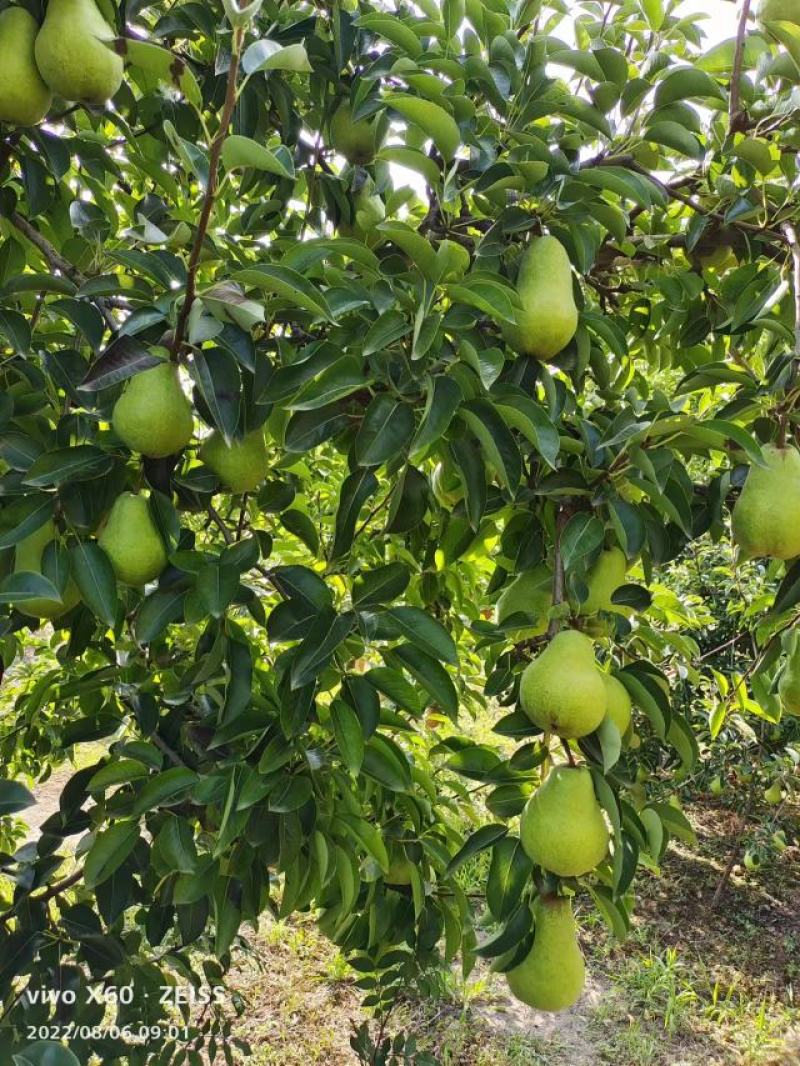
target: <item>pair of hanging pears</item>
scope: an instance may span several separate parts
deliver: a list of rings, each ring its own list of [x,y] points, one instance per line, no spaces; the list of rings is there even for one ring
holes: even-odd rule
[[[115,31],[106,21],[93,0],[49,0],[42,27],[25,8],[18,6],[7,7],[0,15],[0,121],[23,126],[39,123],[49,111],[54,93],[65,99],[93,105],[102,105],[118,91],[123,78],[123,59],[114,49]]]
[[[508,638],[515,642],[533,638],[546,632],[549,620],[548,613],[552,605],[553,572],[548,564],[542,563],[533,568],[522,572],[503,590],[496,604],[495,619],[498,625],[502,625],[516,614],[533,617],[533,624],[509,631]],[[618,546],[603,550],[589,570],[586,580],[587,594],[579,609],[580,616],[589,616],[601,611],[609,612],[620,610],[612,601],[613,593],[624,583],[628,565],[627,556]]]

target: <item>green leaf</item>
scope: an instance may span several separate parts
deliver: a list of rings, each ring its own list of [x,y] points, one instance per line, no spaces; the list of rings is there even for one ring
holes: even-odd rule
[[[411,28],[398,18],[388,13],[363,15],[355,21],[358,26],[381,36],[392,42],[413,59],[419,58],[424,52],[423,44]]]
[[[113,466],[113,456],[92,445],[76,445],[72,447],[43,453],[34,462],[25,476],[24,483],[36,487],[53,487],[72,482],[91,480],[107,475]]]
[[[448,428],[464,398],[461,388],[454,379],[445,375],[438,375],[430,381],[427,391],[425,407],[420,425],[411,446],[411,456],[415,459],[423,454],[427,448],[441,438]]]
[[[147,766],[135,759],[128,759],[122,758],[111,761],[95,773],[89,780],[86,787],[89,792],[102,792],[111,787],[144,777],[148,776],[149,771]]]
[[[396,659],[425,690],[443,712],[453,718],[457,715],[459,707],[458,693],[452,680],[443,666],[434,658],[410,644],[403,644],[392,649],[389,657],[393,663]]]
[[[514,493],[521,479],[522,473],[522,463],[520,453],[512,434],[502,417],[488,400],[472,400],[462,405],[459,411],[459,415],[478,439],[487,459],[508,491]]]
[[[604,529],[602,521],[595,515],[585,512],[578,512],[569,519],[561,534],[560,541],[560,550],[564,568],[568,571],[595,551],[602,545],[604,537]]]
[[[495,843],[486,886],[486,900],[492,915],[499,921],[504,921],[512,914],[519,902],[523,891],[532,878],[533,865],[522,847],[521,842],[517,837],[507,836]]]
[[[521,432],[551,468],[555,468],[556,461],[561,447],[558,432],[544,409],[532,400],[523,394],[507,388],[503,388],[492,395],[494,405],[508,426]]]
[[[321,371],[319,375],[306,382],[286,406],[291,410],[307,411],[319,409],[370,385],[362,361],[353,356],[343,356],[335,362]]]
[[[433,658],[444,661],[454,666],[458,666],[458,653],[452,637],[442,624],[421,609],[413,606],[397,606],[389,609],[385,615],[399,634]]]
[[[315,680],[319,674],[329,663],[335,651],[349,634],[355,623],[355,616],[353,612],[337,614],[329,607],[320,612],[308,633],[299,646],[293,661],[290,676],[292,689],[296,690]]]
[[[15,814],[36,803],[35,798],[25,786],[15,780],[0,779],[0,816]]]
[[[394,562],[360,574],[353,580],[352,597],[354,606],[364,609],[390,603],[404,593],[409,583],[410,575],[408,567],[400,562]]]
[[[286,179],[294,179],[295,175],[293,159],[287,149],[281,145],[274,150],[259,144],[250,138],[231,133],[226,139],[223,145],[221,158],[226,169],[252,168],[270,173]]]
[[[187,767],[177,766],[164,771],[148,779],[147,783],[138,792],[131,810],[131,816],[136,818],[148,811],[165,806],[169,806],[179,802],[198,780],[197,775]]]
[[[355,711],[345,701],[336,699],[332,703],[330,709],[331,721],[336,743],[345,766],[351,773],[357,773],[361,768],[364,758],[364,737],[360,720]]]
[[[653,122],[647,126],[644,135],[648,140],[672,149],[691,158],[698,159],[702,158],[704,151],[703,145],[695,135],[676,122],[667,120]]]
[[[386,103],[406,119],[421,129],[434,143],[447,163],[456,155],[461,141],[461,135],[458,125],[450,114],[440,105],[428,100],[406,94],[394,94],[386,95]]]
[[[390,865],[388,854],[379,831],[367,821],[354,815],[339,813],[335,816],[333,827],[339,827],[355,840],[372,856],[382,869],[384,873],[388,872]]]
[[[298,73],[311,72],[312,68],[304,45],[300,42],[284,46],[277,42],[266,39],[262,39],[250,45],[246,50],[242,58],[242,69],[248,75],[262,71],[280,70]]]
[[[312,555],[318,556],[320,547],[317,529],[312,520],[306,513],[297,509],[292,508],[282,512],[279,517],[281,524],[292,534],[302,541]]]
[[[374,397],[368,407],[354,443],[355,458],[360,466],[371,467],[380,465],[404,453],[414,430],[414,417],[412,408],[409,404],[395,399],[388,394],[383,393]]]
[[[67,1048],[62,1044],[47,1040],[30,1043],[21,1051],[12,1056],[14,1066],[81,1066],[79,1059]]]
[[[38,599],[45,599],[60,602],[62,598],[59,590],[50,580],[40,573],[25,571],[17,571],[9,575],[0,582],[0,604],[12,604],[25,602]]]
[[[482,851],[493,845],[508,834],[508,828],[503,824],[493,823],[481,827],[472,834],[468,838],[455,855],[451,858],[445,871],[445,877],[449,878],[470,859]]]
[[[372,470],[356,470],[346,478],[342,485],[335,520],[335,535],[331,553],[332,559],[339,559],[348,554],[354,538],[356,526],[362,508],[367,499],[377,491],[379,484]]]
[[[0,337],[4,337],[14,352],[21,355],[27,354],[30,349],[31,339],[31,329],[25,317],[17,312],[9,309],[0,308]]]
[[[99,620],[109,627],[115,626],[118,600],[116,576],[110,561],[104,551],[95,542],[85,541],[76,541],[70,549],[70,571],[85,604]]]
[[[157,590],[146,598],[139,607],[133,625],[136,640],[141,644],[149,643],[161,635],[169,624],[179,621],[183,617],[186,592],[182,589],[168,588]]]
[[[95,888],[108,880],[130,855],[140,838],[140,831],[137,821],[125,820],[116,823],[96,836],[85,860],[83,880],[87,888]]]
[[[616,901],[610,891],[602,885],[590,885],[588,886],[598,910],[615,937],[620,940],[624,940],[627,936],[630,924],[630,918],[622,901]]]
[[[235,272],[232,279],[240,282],[244,285],[274,293],[295,306],[303,308],[315,316],[329,321],[333,320],[332,312],[325,298],[320,291],[298,272],[288,267],[274,264],[263,264]]]
[[[390,791],[401,792],[410,789],[412,781],[410,768],[408,760],[401,748],[387,737],[379,734],[374,734],[365,745],[362,772],[373,778]]]
[[[678,101],[694,98],[704,99],[709,98],[725,102],[726,95],[719,84],[709,74],[695,66],[689,66],[674,70],[669,70],[663,79],[657,84],[654,100],[655,108],[661,108]]]

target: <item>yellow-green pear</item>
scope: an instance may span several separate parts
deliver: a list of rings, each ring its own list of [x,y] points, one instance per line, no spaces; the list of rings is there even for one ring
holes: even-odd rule
[[[778,685],[778,692],[783,712],[788,715],[795,716],[800,716],[800,640],[795,632],[792,649],[786,660]]]
[[[227,489],[236,494],[253,491],[262,483],[268,471],[268,459],[263,429],[259,429],[240,439],[235,439],[228,445],[223,436],[215,430],[200,448],[199,456],[203,463],[216,474]]]
[[[122,394],[115,404],[112,416],[113,428],[125,445],[133,451],[152,458],[166,457],[180,451],[188,444],[193,432],[193,418],[191,406],[181,387],[177,365],[166,361],[136,375],[129,380]]]
[[[604,672],[600,672],[606,688],[606,716],[613,722],[621,736],[624,737],[630,727],[632,716],[632,703],[629,693],[623,684],[614,676]]]
[[[450,463],[445,461],[437,463],[431,475],[431,487],[435,498],[440,505],[445,508],[451,508],[464,497],[464,488],[460,476]]]
[[[501,594],[496,605],[495,618],[498,625],[502,625],[507,619],[516,614],[532,615],[537,620],[533,625],[510,631],[507,636],[514,642],[532,638],[544,634],[548,624],[548,611],[552,604],[553,573],[549,566],[543,563],[518,575]]]
[[[533,862],[550,872],[562,877],[576,877],[590,872],[606,857],[609,844],[609,833],[599,804],[595,795],[591,772],[588,768],[562,765],[553,768],[543,783],[529,799],[522,813],[520,824],[520,838],[525,852]]]
[[[596,664],[593,643],[585,634],[569,629],[556,634],[545,649],[529,664],[523,672],[520,684],[520,700],[523,710],[534,723],[547,732],[555,733],[564,738],[577,738],[593,732],[600,724],[606,712],[606,687]]]
[[[56,531],[52,521],[48,521],[17,544],[15,552],[14,572],[26,572],[41,573],[42,556],[47,545],[55,539]],[[69,578],[62,599],[38,598],[21,601],[14,606],[20,613],[37,618],[55,619],[69,611],[80,601],[80,595],[76,585]]]
[[[762,0],[758,10],[758,18],[760,22],[765,23],[783,21],[800,25],[800,0]]]
[[[348,101],[342,101],[330,120],[329,128],[331,147],[351,164],[368,164],[373,160],[377,148],[378,136],[377,120],[370,118],[354,120],[351,106]]]
[[[602,611],[622,611],[619,606],[612,604],[611,598],[614,593],[625,581],[627,566],[627,559],[624,553],[618,546],[602,551],[588,572],[586,582],[588,590],[587,597],[580,606],[580,614],[589,615]]]
[[[767,803],[772,806],[776,806],[780,804],[782,799],[782,791],[780,781],[777,779],[772,782],[768,788],[764,790],[764,798]]]
[[[764,466],[752,464],[741,494],[734,507],[732,517],[732,531],[734,540],[745,558],[766,556],[784,560],[800,555],[800,453],[792,446],[782,448],[767,444],[763,449]]]
[[[34,56],[34,44],[39,28],[37,21],[25,8],[14,6],[5,9],[0,15],[0,122],[24,126],[34,125],[40,122],[48,112],[52,101],[52,94],[40,75]]]
[[[520,305],[516,310],[516,325],[503,327],[504,334],[510,346],[520,354],[530,355],[545,361],[553,358],[571,341],[577,329],[578,313],[574,298],[571,266],[566,250],[555,237],[543,236],[532,240],[522,259],[517,282]]]
[[[384,883],[390,886],[406,886],[412,883],[411,871],[413,864],[409,858],[401,851],[392,855],[389,869],[384,875]]]
[[[506,974],[509,989],[516,998],[533,1008],[548,1011],[560,1011],[574,1005],[580,997],[585,981],[585,964],[579,945],[570,902],[566,898],[554,897],[543,899],[539,896],[534,905],[535,932],[533,945],[530,952],[520,964]]]
[[[35,42],[36,62],[42,77],[51,90],[66,99],[100,106],[116,94],[121,84],[123,75],[123,59],[114,50],[115,31],[101,14],[94,0],[49,0],[44,20]]]
[[[127,492],[118,496],[113,505],[98,542],[109,558],[118,579],[126,585],[141,586],[155,579],[164,569],[167,563],[167,554],[163,540],[153,520],[147,499],[142,496]]]

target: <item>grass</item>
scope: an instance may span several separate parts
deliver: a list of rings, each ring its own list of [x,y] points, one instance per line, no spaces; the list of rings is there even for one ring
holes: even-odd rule
[[[393,1029],[410,1031],[441,1066],[765,1066],[796,1066],[800,1061],[800,1013],[792,1000],[792,986],[798,975],[797,945],[800,940],[800,886],[796,879],[797,849],[787,851],[771,867],[768,879],[736,868],[720,909],[707,909],[737,823],[727,823],[718,808],[696,805],[689,809],[700,839],[699,849],[678,848],[666,859],[660,879],[643,873],[633,929],[625,942],[614,941],[584,898],[580,919],[590,981],[589,992],[575,1009],[552,1017],[527,1010],[508,996],[503,979],[480,965],[465,984],[458,970],[443,974],[434,994],[422,1002],[411,995],[393,1020]],[[252,956],[240,967],[235,981],[248,1004],[236,1032],[252,1041],[254,1052],[247,1066],[353,1066],[357,1062],[349,1047],[351,1025],[363,1020],[357,988],[341,954],[319,935],[309,915],[269,925],[254,939]]]

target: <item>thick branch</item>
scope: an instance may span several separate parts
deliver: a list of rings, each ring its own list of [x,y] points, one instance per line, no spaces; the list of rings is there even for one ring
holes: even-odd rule
[[[177,359],[183,346],[190,313],[196,296],[197,275],[203,246],[207,232],[218,186],[219,166],[222,149],[227,136],[236,102],[237,86],[241,49],[245,31],[240,28],[234,31],[233,47],[227,81],[226,94],[219,126],[210,149],[208,182],[188,266],[185,297],[179,314],[172,346],[173,359]]]
[[[12,223],[42,254],[52,269],[58,272],[70,280],[78,287],[82,286],[87,280],[81,271],[63,257],[45,237],[26,219],[15,210],[9,218]],[[98,298],[93,300],[112,333],[117,332],[117,325],[105,301]]]
[[[742,0],[742,7],[738,26],[729,100],[729,130],[731,134],[740,130],[746,126],[746,113],[740,106],[740,86],[744,53],[744,45],[751,0]]]

